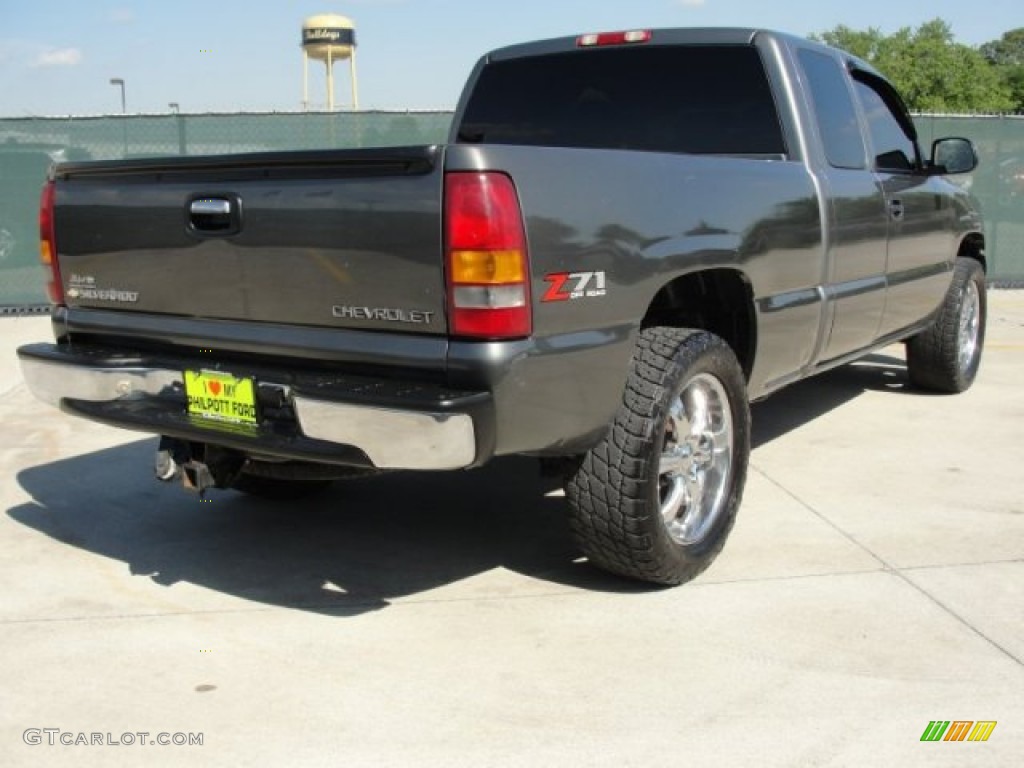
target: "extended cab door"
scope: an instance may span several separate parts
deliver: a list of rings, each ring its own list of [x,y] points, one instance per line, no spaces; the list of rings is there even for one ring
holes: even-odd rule
[[[911,118],[891,85],[872,74],[856,70],[853,74],[855,92],[866,122],[872,151],[872,167],[885,198],[888,217],[888,251],[886,303],[878,336],[887,336],[918,323],[938,307],[947,288],[956,245],[953,234],[952,207],[938,179],[925,171]]]
[[[866,148],[850,81],[837,54],[817,48],[798,47],[797,60],[811,99],[811,108],[823,156],[812,163],[820,185],[825,211],[826,252],[823,282],[827,300],[827,312],[818,361],[829,361],[868,346],[877,336],[885,306],[886,243],[888,232],[888,216],[884,194],[875,176],[868,167]]]

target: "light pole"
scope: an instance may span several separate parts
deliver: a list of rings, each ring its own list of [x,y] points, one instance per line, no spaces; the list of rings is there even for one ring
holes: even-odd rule
[[[121,94],[122,114],[125,114],[126,110],[125,87],[125,81],[121,78],[111,78],[109,82],[112,85],[116,85],[120,87]]]
[[[119,86],[121,91],[122,117],[122,135],[123,157],[127,156],[127,127],[126,116],[125,83],[122,78],[111,78],[109,82],[113,85]]]
[[[172,111],[175,116],[177,125],[179,148],[179,154],[184,156],[187,152],[186,144],[185,119],[180,113],[180,106],[178,102],[171,102],[167,105]]]

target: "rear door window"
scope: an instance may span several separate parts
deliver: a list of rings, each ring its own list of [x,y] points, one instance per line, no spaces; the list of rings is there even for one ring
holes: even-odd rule
[[[828,163],[833,167],[848,169],[864,169],[866,153],[855,107],[846,76],[834,58],[819,52],[804,48],[797,53],[801,69],[807,81],[813,102],[815,116]]]

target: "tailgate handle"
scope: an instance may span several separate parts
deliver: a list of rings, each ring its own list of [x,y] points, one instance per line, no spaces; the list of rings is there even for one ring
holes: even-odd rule
[[[190,210],[193,215],[202,215],[206,216],[215,215],[227,216],[230,215],[230,203],[228,200],[214,199],[198,199],[191,202]]]
[[[238,222],[237,209],[233,210],[232,200],[223,198],[209,197],[192,199],[189,205],[189,223],[192,229],[205,233],[220,234],[227,234],[238,229]]]

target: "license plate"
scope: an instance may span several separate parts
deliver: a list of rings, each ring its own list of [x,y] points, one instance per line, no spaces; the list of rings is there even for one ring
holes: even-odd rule
[[[255,425],[257,421],[256,414],[254,381],[249,378],[240,378],[221,372],[185,370],[184,379],[188,413],[206,419],[239,424]]]

